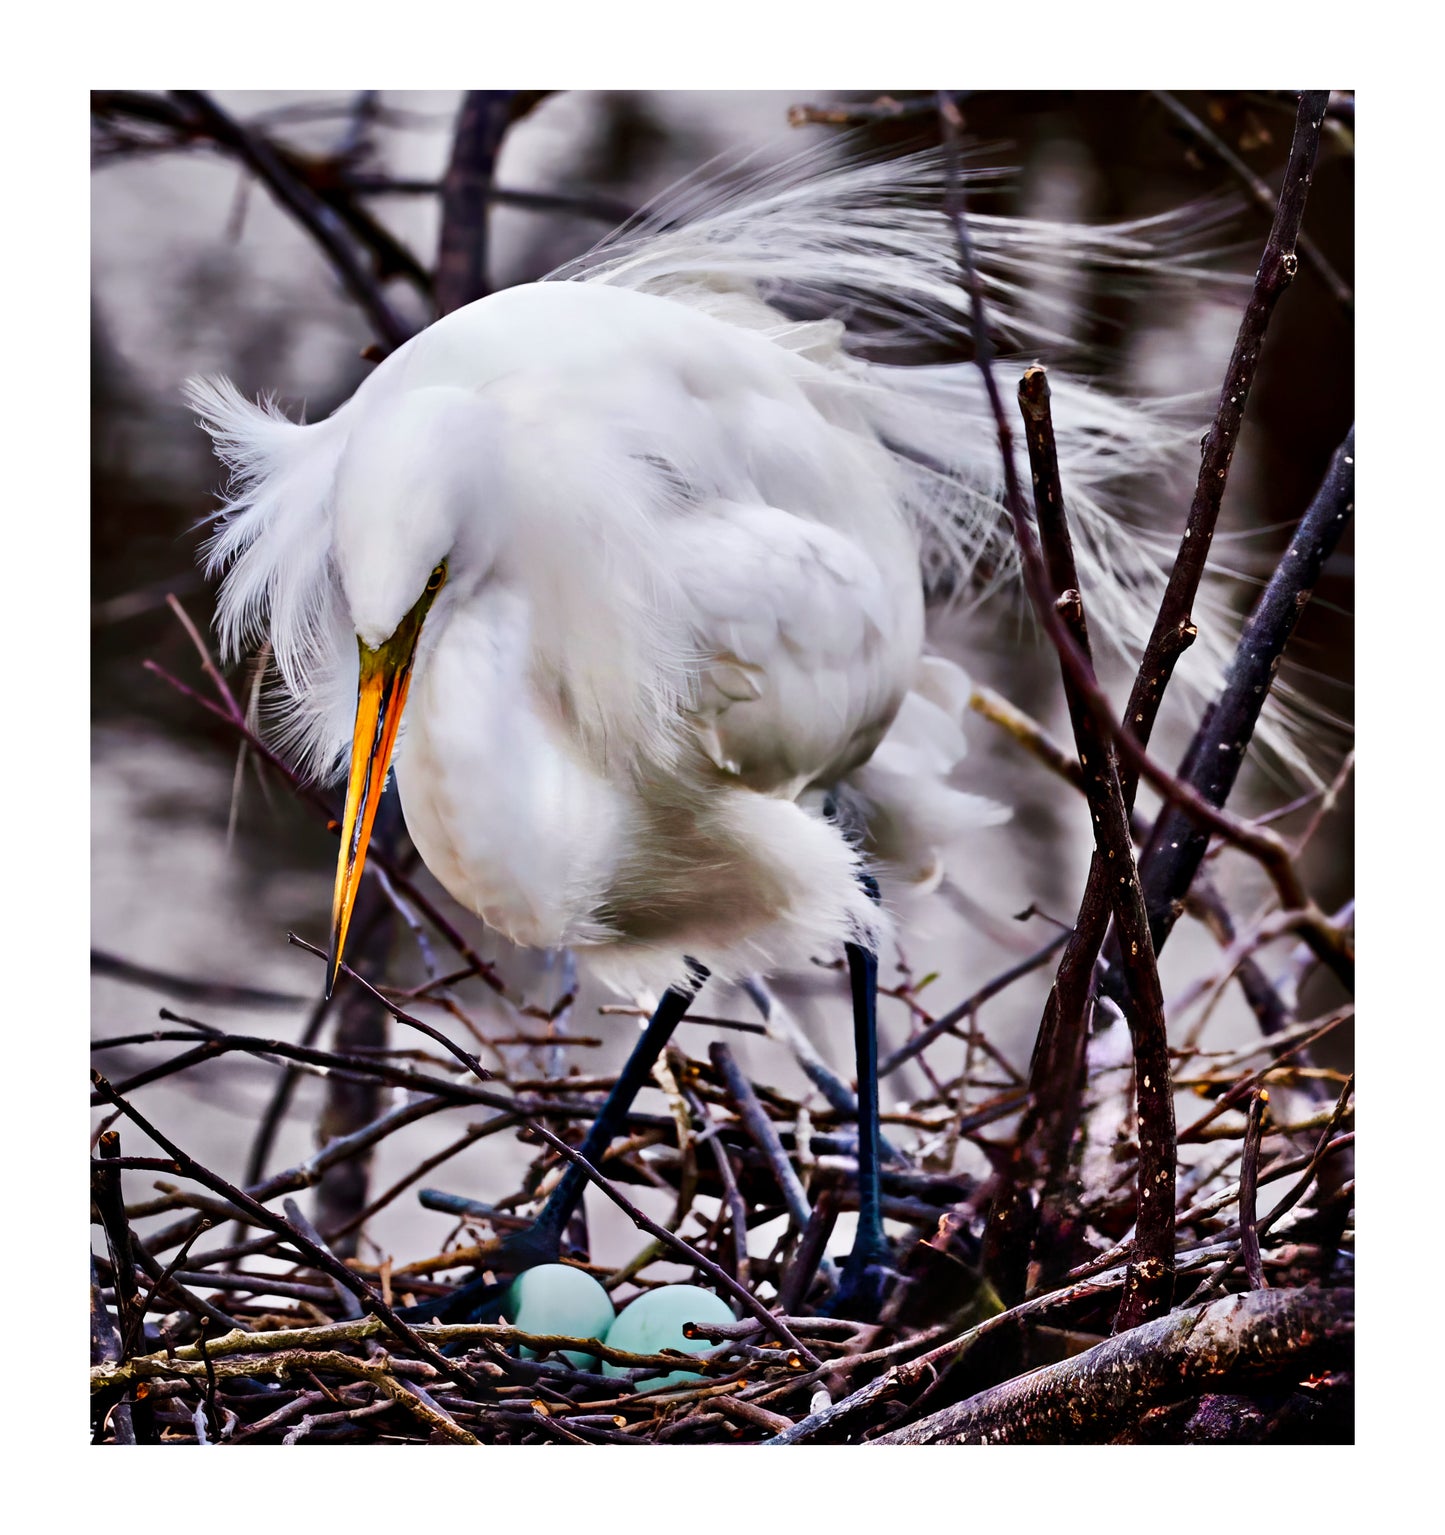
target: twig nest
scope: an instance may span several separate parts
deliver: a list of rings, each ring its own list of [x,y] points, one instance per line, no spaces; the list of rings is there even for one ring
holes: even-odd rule
[[[508,1291],[504,1312],[515,1327],[530,1333],[601,1341],[614,1323],[615,1311],[608,1293],[595,1278],[578,1268],[558,1263],[537,1266],[520,1273]],[[562,1350],[562,1356],[577,1369],[590,1370],[596,1367],[596,1356],[577,1350]],[[536,1358],[533,1350],[520,1348],[522,1358]]]
[[[623,1310],[610,1329],[605,1340],[610,1347],[633,1353],[655,1353],[670,1349],[698,1356],[714,1353],[719,1345],[706,1345],[687,1337],[683,1330],[686,1323],[727,1324],[736,1320],[729,1306],[714,1292],[692,1285],[661,1286],[640,1296]],[[695,1371],[678,1370],[662,1376],[640,1380],[635,1387],[638,1392],[655,1391],[675,1384],[704,1378]],[[603,1363],[603,1373],[612,1377],[625,1374],[625,1366]]]

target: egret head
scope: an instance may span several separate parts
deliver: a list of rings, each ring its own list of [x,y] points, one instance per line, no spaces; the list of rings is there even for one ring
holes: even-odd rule
[[[435,641],[455,592],[476,588],[485,578],[495,554],[480,507],[485,498],[487,416],[476,396],[463,390],[437,388],[409,392],[382,402],[360,418],[342,454],[336,474],[333,555],[356,638],[359,660],[358,694],[332,915],[328,994],[339,970],[350,918],[414,669]]]

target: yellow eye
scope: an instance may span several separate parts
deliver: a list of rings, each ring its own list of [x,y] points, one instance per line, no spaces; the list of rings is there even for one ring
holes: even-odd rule
[[[426,592],[436,592],[445,582],[447,575],[447,567],[444,561],[433,570],[428,580],[426,587]]]

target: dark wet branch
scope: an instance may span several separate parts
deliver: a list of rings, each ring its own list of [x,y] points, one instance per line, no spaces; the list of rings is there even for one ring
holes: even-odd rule
[[[1220,136],[1170,92],[1153,91],[1155,98],[1204,150],[1232,173],[1246,188],[1255,204],[1273,221],[1277,213],[1280,202],[1271,189]],[[1336,271],[1312,238],[1301,230],[1294,245],[1305,263],[1316,272],[1349,318],[1353,316],[1354,298],[1352,289]]]
[[[1163,998],[1116,760],[1111,742],[1065,667],[1064,684],[1096,844],[1095,859],[1110,893],[1128,996],[1125,1010],[1133,1040],[1140,1150],[1137,1177],[1136,1241],[1116,1327],[1123,1331],[1168,1308],[1173,1289],[1176,1147],[1169,1053]],[[1090,653],[1084,599],[1080,589],[1057,460],[1046,373],[1031,367],[1020,381],[1019,394],[1033,481],[1035,519],[1045,575],[1055,608],[1087,663]],[[1052,1142],[1076,1111],[1079,1075],[1076,1069],[1053,1081],[1042,1075],[1032,1094]]]
[[[96,1260],[92,1253],[90,1268],[90,1354],[92,1366],[121,1364],[124,1359],[118,1328],[104,1302]],[[92,1404],[92,1443],[102,1443],[108,1427],[117,1445],[132,1445],[137,1442],[132,1405],[120,1399],[120,1394],[113,1391],[95,1398]]]
[[[90,952],[90,967],[92,974],[151,990],[179,1001],[224,1006],[270,1009],[293,1008],[307,1002],[307,998],[298,994],[282,993],[241,984],[194,979],[136,964],[93,947]]]
[[[1301,93],[1292,145],[1278,205],[1226,373],[1212,425],[1205,437],[1199,474],[1181,543],[1124,715],[1131,735],[1144,746],[1148,744],[1167,685],[1179,658],[1198,633],[1192,621],[1193,604],[1206,567],[1230,467],[1274,306],[1297,270],[1296,246],[1316,155],[1328,91]],[[1140,774],[1131,762],[1121,769],[1127,804],[1132,808]]]
[[[802,103],[791,106],[787,115],[789,126],[819,125],[845,127],[867,126],[935,117],[938,109],[938,96],[934,93],[921,93],[902,99],[883,94],[870,102],[837,102],[818,104]],[[970,93],[954,92],[948,95],[956,102]]]
[[[488,209],[497,159],[508,130],[549,93],[533,91],[469,91],[464,98],[453,141],[450,161],[442,183],[442,224],[438,247],[435,286],[438,313],[446,315],[489,293]]]
[[[1269,1099],[1268,1091],[1260,1088],[1251,1096],[1241,1157],[1238,1200],[1241,1258],[1251,1289],[1258,1290],[1265,1286],[1257,1223],[1257,1196],[1260,1156],[1265,1114]]]
[[[294,1064],[288,1064],[279,1077],[256,1124],[245,1166],[244,1183],[249,1185],[260,1181],[264,1174],[277,1136],[289,1110],[302,1074]],[[323,995],[314,1002],[298,1042],[303,1046],[314,1046],[329,1015],[333,999]]]
[[[773,1122],[725,1043],[716,1040],[709,1047],[709,1058],[725,1084],[741,1121],[749,1135],[767,1160],[786,1208],[799,1234],[806,1230],[812,1215],[812,1208],[803,1187],[784,1150]]]
[[[115,1292],[116,1318],[113,1323],[101,1300],[92,1256],[92,1353],[105,1360],[124,1363],[144,1335],[144,1308],[135,1278],[137,1249],[124,1206],[120,1174],[122,1158],[118,1132],[109,1129],[100,1135],[98,1145],[99,1158],[92,1164],[91,1187],[93,1217],[98,1215],[106,1240]],[[144,1401],[124,1402],[117,1396],[98,1407],[96,1430],[99,1434],[106,1411],[116,1414],[117,1442],[156,1443],[153,1413]]]
[[[525,189],[492,183],[485,189],[488,204],[514,207],[530,211],[557,213],[595,220],[613,226],[627,224],[639,211],[629,203],[603,195],[578,191]],[[345,176],[344,185],[352,194],[368,196],[438,196],[443,190],[443,181],[354,173]]]
[[[1278,1381],[1294,1382],[1319,1369],[1350,1369],[1353,1356],[1353,1290],[1269,1290],[1224,1298],[1209,1305],[1161,1318],[1116,1336],[1075,1357],[1004,1383],[914,1424],[870,1441],[875,1444],[1104,1443],[1131,1429],[1149,1406],[1227,1387]]]
[[[1354,1094],[1353,1073],[1344,1083],[1334,1108],[1299,1178],[1263,1219],[1256,1220],[1254,1227],[1254,1247],[1264,1242],[1285,1215],[1299,1203],[1315,1181],[1322,1166],[1334,1153],[1351,1149],[1354,1135],[1336,1136]],[[1222,1289],[1236,1266],[1246,1261],[1246,1241],[1242,1228],[1239,1248],[1229,1261],[1199,1287],[1191,1298],[1191,1304],[1201,1303]],[[1242,1221],[1244,1193],[1242,1175],[1240,1191]],[[1296,1164],[1291,1164],[1289,1168],[1277,1170],[1282,1176]],[[1352,1206],[1352,1199],[1346,1199],[1346,1207]]]
[[[1220,694],[1206,714],[1184,758],[1179,777],[1211,806],[1223,806],[1231,793],[1286,648],[1326,561],[1335,549],[1354,511],[1354,427],[1334,455],[1325,477],[1244,628]],[[1158,948],[1166,941],[1210,843],[1210,831],[1182,808],[1166,806],[1158,817],[1141,864],[1151,926]],[[1325,945],[1315,950],[1347,987],[1353,988],[1353,955]]]
[[[285,164],[272,145],[226,113],[207,92],[181,91],[171,93],[178,104],[193,114],[203,130],[248,165],[281,204],[321,248],[347,290],[371,322],[381,343],[391,350],[409,338],[413,329],[391,306],[373,275],[365,269],[334,211]]]
[[[749,1284],[750,1270],[747,1246],[748,1228],[748,1206],[740,1190],[728,1149],[702,1098],[685,1086],[680,1090],[691,1112],[703,1128],[698,1141],[707,1143],[716,1165],[723,1192],[723,1199],[732,1229],[733,1247],[733,1276],[743,1287]],[[685,1080],[684,1060],[673,1046],[673,1057],[670,1061],[674,1074],[680,1081]],[[784,1300],[783,1309],[789,1309]]]
[[[1084,611],[1067,528],[1043,370],[1030,370],[1020,387],[1034,482],[1038,541],[1027,518],[1017,476],[1011,431],[995,375],[982,285],[973,253],[959,171],[956,108],[944,99],[938,112],[948,154],[945,211],[953,227],[971,307],[975,356],[994,415],[1005,479],[1006,503],[1028,591],[1037,616],[1058,649],[1094,827],[1097,854],[1107,868],[1104,880],[1123,944],[1131,1001],[1126,1010],[1135,1057],[1136,1097],[1141,1125],[1136,1247],[1115,1325],[1129,1328],[1167,1308],[1173,1290],[1175,1146],[1169,1055],[1163,1003],[1118,769],[1112,749],[1113,717],[1092,673]]]

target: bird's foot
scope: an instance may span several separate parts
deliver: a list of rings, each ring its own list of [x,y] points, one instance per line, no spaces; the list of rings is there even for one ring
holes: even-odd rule
[[[890,1248],[886,1244],[881,1248],[855,1248],[844,1264],[838,1289],[821,1308],[824,1315],[856,1321],[881,1322],[885,1305],[897,1285],[899,1277]]]
[[[407,1322],[429,1322],[433,1320],[450,1323],[491,1322],[498,1320],[515,1275],[531,1268],[558,1262],[560,1254],[560,1236],[550,1227],[539,1221],[511,1233],[502,1241],[488,1263],[488,1270],[502,1276],[494,1279],[480,1273],[446,1296],[398,1309],[398,1315]]]
[[[495,1280],[484,1274],[478,1274],[449,1294],[422,1301],[407,1307],[396,1307],[396,1314],[407,1324],[494,1322],[499,1320],[502,1305],[511,1282],[510,1277]]]
[[[540,1217],[531,1224],[510,1233],[502,1240],[490,1266],[510,1274],[517,1274],[534,1267],[558,1262],[561,1254],[562,1232]]]

